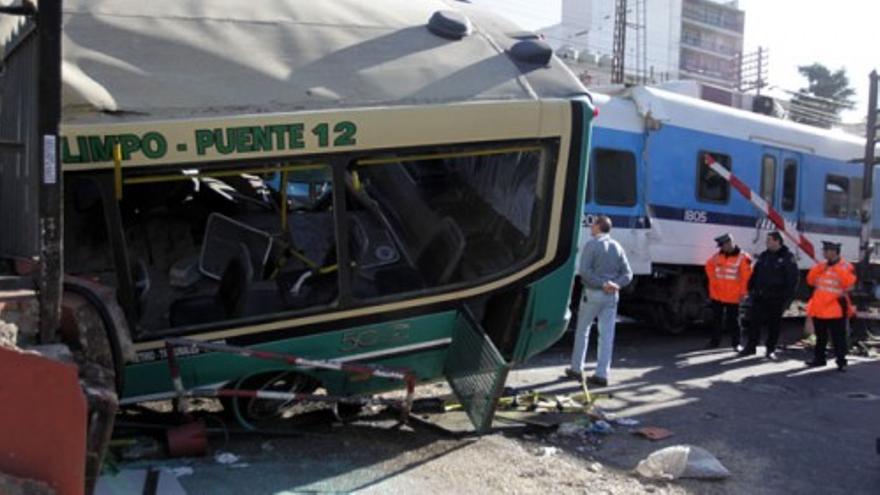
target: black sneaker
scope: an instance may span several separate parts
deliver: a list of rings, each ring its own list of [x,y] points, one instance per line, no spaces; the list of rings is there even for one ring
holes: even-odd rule
[[[740,356],[748,356],[755,355],[756,353],[756,349],[752,347],[747,347],[740,350],[737,354]]]
[[[766,354],[766,358],[771,361],[777,361],[780,359],[775,351],[771,351]]]
[[[583,381],[583,373],[581,372],[574,371],[574,370],[570,368],[565,368],[564,373],[565,377],[579,381]]]
[[[842,372],[846,372],[847,370],[847,363],[845,362],[838,362],[837,365],[837,371]]]
[[[608,382],[607,378],[600,377],[596,375],[591,375],[587,380],[587,384],[595,385],[601,387],[608,387]]]

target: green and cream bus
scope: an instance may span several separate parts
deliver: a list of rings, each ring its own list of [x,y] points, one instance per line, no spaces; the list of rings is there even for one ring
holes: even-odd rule
[[[64,215],[64,273],[115,290],[135,353],[124,369],[123,403],[158,397],[171,389],[163,339],[173,336],[325,359],[372,363],[412,370],[421,382],[447,377],[483,427],[510,368],[553,344],[566,330],[594,106],[587,91],[540,38],[464,3],[433,0],[215,1],[65,0],[63,10],[63,100],[60,138]],[[213,352],[182,351],[181,370],[185,386],[323,388],[333,394],[375,393],[397,385],[382,379],[358,380],[319,370],[285,370],[275,363]]]

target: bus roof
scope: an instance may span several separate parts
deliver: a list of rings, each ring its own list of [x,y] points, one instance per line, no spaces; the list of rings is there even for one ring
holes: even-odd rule
[[[456,102],[568,98],[588,93],[574,75],[555,56],[546,67],[519,63],[508,53],[513,44],[533,35],[504,20],[463,3],[440,0],[275,0],[268,2],[233,0],[65,0],[63,23],[63,122],[77,124],[123,122],[340,108],[434,104]],[[445,39],[427,30],[427,20],[440,9],[464,13],[473,25],[473,33],[459,40]]]

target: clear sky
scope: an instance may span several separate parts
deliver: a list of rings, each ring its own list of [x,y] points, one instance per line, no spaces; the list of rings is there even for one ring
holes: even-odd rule
[[[745,38],[746,52],[754,51],[759,45],[769,49],[770,61],[769,84],[794,91],[807,85],[797,71],[797,66],[819,62],[834,70],[842,67],[846,69],[852,86],[857,90],[857,108],[844,114],[844,121],[858,121],[864,118],[867,109],[868,75],[875,68],[880,70],[880,36],[874,35],[880,22],[880,0],[739,0],[739,5],[746,13]],[[558,23],[561,15],[561,0],[471,0],[471,3],[500,12],[526,28],[535,30]]]
[[[770,48],[770,82],[783,88],[797,89],[806,85],[805,80],[797,73],[797,66],[819,62],[833,69],[846,68],[852,86],[856,88],[857,109],[844,113],[844,121],[859,121],[864,118],[867,111],[868,77],[871,70],[880,69],[880,43],[875,34],[880,17],[880,3],[876,0],[740,0],[739,5],[746,13],[745,40],[748,51],[760,45]]]

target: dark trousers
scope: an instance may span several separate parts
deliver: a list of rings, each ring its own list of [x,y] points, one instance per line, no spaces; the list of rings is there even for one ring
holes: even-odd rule
[[[714,323],[711,341],[712,345],[720,345],[724,333],[731,335],[731,344],[734,348],[740,344],[740,329],[738,320],[739,314],[739,304],[723,303],[712,299],[712,307],[714,315]]]
[[[847,364],[846,357],[847,351],[846,318],[828,319],[813,318],[816,336],[816,341],[814,358],[814,362],[819,363],[826,363],[826,350],[830,332],[836,357],[836,362],[838,366],[844,366]]]
[[[774,352],[777,346],[779,338],[782,316],[785,309],[785,300],[763,299],[755,299],[753,303],[748,331],[748,340],[746,346],[746,350],[754,350],[758,344],[763,326],[767,328],[767,338],[765,342],[767,353]]]

